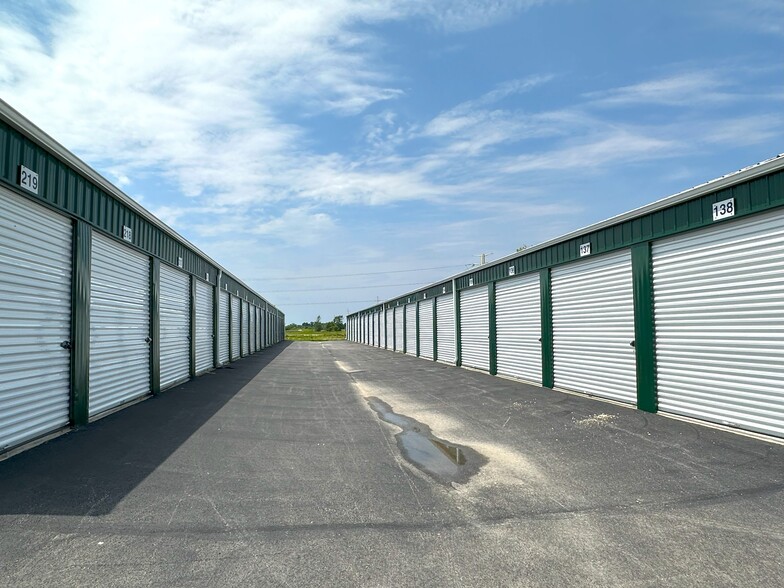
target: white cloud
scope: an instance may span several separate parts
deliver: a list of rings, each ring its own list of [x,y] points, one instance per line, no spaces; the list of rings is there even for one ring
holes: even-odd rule
[[[646,81],[627,86],[586,94],[586,97],[593,100],[593,105],[602,106],[622,106],[644,104],[651,104],[673,106],[682,106],[694,104],[719,103],[734,101],[738,96],[728,91],[730,84],[727,77],[711,71],[695,71]]]

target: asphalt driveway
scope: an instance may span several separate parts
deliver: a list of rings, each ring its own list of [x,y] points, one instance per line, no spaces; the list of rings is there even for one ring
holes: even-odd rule
[[[784,446],[642,412],[617,405],[509,381],[346,342],[281,344],[0,463],[0,585],[22,586],[777,586],[784,576]]]

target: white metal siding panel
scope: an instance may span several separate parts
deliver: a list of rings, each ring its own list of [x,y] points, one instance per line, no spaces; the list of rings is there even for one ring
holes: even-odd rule
[[[521,277],[498,282],[496,286],[496,326],[497,348],[497,374],[518,378],[541,384],[542,369],[541,354],[541,336],[540,289],[539,274],[535,273]]]
[[[242,305],[242,318],[241,343],[243,356],[247,356],[249,353],[249,342],[250,334],[249,303],[243,300]]]
[[[230,304],[230,296],[228,292],[224,291],[219,291],[219,354],[218,358],[221,364],[227,363],[230,359],[229,354],[230,328],[229,312]]]
[[[384,348],[387,342],[387,335],[386,320],[387,312],[382,310],[379,314],[379,324],[380,328],[379,347]]]
[[[241,329],[241,303],[240,299],[232,295],[231,298],[231,310],[232,314],[231,321],[231,359],[235,360],[240,357],[240,351],[241,339],[240,335]]]
[[[214,354],[213,350],[214,308],[214,286],[196,279],[195,300],[195,370],[197,374],[202,373],[212,368]]]
[[[397,351],[403,351],[404,318],[403,312],[404,308],[399,306],[394,308],[395,333],[394,350]]]
[[[406,336],[406,354],[416,355],[417,349],[417,326],[416,322],[417,314],[416,304],[409,304],[405,306]]]
[[[489,313],[488,286],[477,288],[460,292],[461,336],[462,365],[484,370],[489,370]]]
[[[94,232],[92,240],[90,306],[89,414],[93,416],[150,392],[150,346],[147,339],[150,335],[149,322],[150,307],[149,270],[149,261],[147,257]]]
[[[190,372],[190,276],[161,263],[160,270],[160,368],[161,388],[164,389],[189,378]]]
[[[256,322],[255,317],[256,315],[255,306],[249,305],[249,353],[255,353],[256,349]]]
[[[626,250],[579,262],[552,270],[553,337],[554,343],[554,376],[555,386],[629,403],[636,403],[636,370],[635,351],[631,344],[634,339],[634,320],[631,260],[630,250]]]
[[[259,345],[262,350],[266,347],[265,337],[266,331],[264,323],[265,315],[265,310],[259,307],[257,321],[258,319],[259,339]]]
[[[437,355],[438,361],[455,364],[456,360],[455,325],[454,299],[452,294],[439,296],[436,300],[437,342]]]
[[[386,311],[386,347],[389,351],[394,349],[394,309],[392,308]]]
[[[374,315],[375,335],[374,339],[374,343],[376,347],[382,347],[383,345],[382,331],[383,323],[383,314],[381,311],[377,311]]]
[[[690,235],[655,243],[652,247],[658,395],[660,410],[707,420],[780,437],[784,436],[784,214],[776,212],[748,219],[717,225]]]
[[[67,425],[69,421],[69,352],[59,345],[70,338],[71,302],[71,222],[15,195],[7,194],[0,190],[0,320],[0,450],[20,444]]]
[[[419,307],[419,336],[420,356],[429,359],[433,359],[433,299],[420,302]]]

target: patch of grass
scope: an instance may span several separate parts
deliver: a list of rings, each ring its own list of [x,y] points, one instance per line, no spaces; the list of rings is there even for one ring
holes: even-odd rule
[[[285,331],[285,339],[295,341],[322,341],[341,340],[345,339],[346,334],[345,330],[337,331],[327,331],[323,330],[318,332],[311,328],[298,328],[296,329],[290,329]]]

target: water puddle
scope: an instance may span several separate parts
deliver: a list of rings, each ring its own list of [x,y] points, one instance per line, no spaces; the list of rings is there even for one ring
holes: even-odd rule
[[[445,484],[453,482],[464,483],[488,461],[483,456],[469,447],[457,445],[434,436],[429,427],[409,417],[395,413],[389,405],[374,397],[368,397],[367,401],[372,410],[384,421],[402,429],[395,436],[403,457],[419,469],[430,475],[438,481]]]

